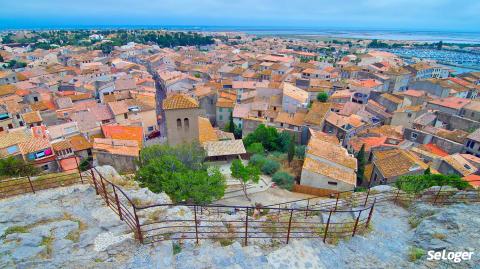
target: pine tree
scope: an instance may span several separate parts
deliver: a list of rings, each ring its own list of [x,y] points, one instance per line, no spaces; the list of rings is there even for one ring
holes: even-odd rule
[[[364,179],[365,166],[366,162],[365,157],[365,144],[363,144],[360,150],[357,154],[356,156],[358,169],[357,170],[357,185],[361,185],[363,183]]]

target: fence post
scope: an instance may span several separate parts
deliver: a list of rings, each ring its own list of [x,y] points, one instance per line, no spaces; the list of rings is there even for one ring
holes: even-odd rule
[[[198,206],[194,205],[194,216],[195,226],[196,242],[197,246],[199,243],[198,234],[198,230],[197,215],[197,207]]]
[[[366,198],[364,204],[364,208],[366,205],[369,197],[370,189],[369,187],[367,193]]]
[[[31,188],[32,192],[35,193],[35,191],[33,187],[33,185],[31,181],[30,176],[27,175],[28,180]]]
[[[370,209],[369,215],[367,219],[366,226],[365,228],[368,229],[369,224],[371,220],[372,215],[374,207],[376,202],[376,198],[375,198],[371,208]]]
[[[91,170],[92,180],[95,188],[96,194],[97,195],[99,194],[98,189],[97,182],[93,171],[93,167],[92,169],[91,167],[90,172]]]
[[[248,244],[247,240],[248,234],[248,217],[249,209],[247,206],[246,211],[245,227],[245,234],[244,245],[247,246]]]
[[[82,184],[84,183],[83,180],[82,173],[80,169],[78,161],[76,156],[74,156],[75,161],[77,166],[77,168],[80,178]]]
[[[358,215],[355,222],[353,230],[352,237],[354,237],[355,236],[358,224],[361,214],[364,211],[362,210],[358,212]]]
[[[290,212],[290,216],[288,225],[287,238],[286,244],[290,243],[289,242],[290,237],[291,225],[293,213],[293,209],[291,209]]]
[[[305,213],[305,217],[308,217],[308,213],[309,207],[310,198],[307,199],[307,204]]]
[[[117,194],[115,185],[112,185],[113,190],[116,202],[116,204],[117,206],[120,219],[121,220],[123,220],[122,211],[121,212],[120,202]]]
[[[136,212],[136,207],[133,203],[132,206],[134,211],[134,215],[136,224],[137,231],[136,231],[138,239],[139,239],[140,243],[144,244],[143,243],[143,237],[141,231],[140,225],[137,213]]]
[[[323,242],[325,243],[326,241],[326,239],[329,227],[331,217],[333,210],[330,210],[329,216],[327,222],[327,223],[324,234]]]
[[[436,204],[438,197],[441,191],[443,186],[440,186],[440,189],[438,190],[434,200],[433,204]]]
[[[338,203],[339,199],[339,194],[341,193],[337,192],[337,194],[335,206],[335,210],[337,210]]]
[[[102,177],[100,175],[100,178],[101,182],[105,197],[105,199],[107,206],[109,206],[109,202],[106,188]]]

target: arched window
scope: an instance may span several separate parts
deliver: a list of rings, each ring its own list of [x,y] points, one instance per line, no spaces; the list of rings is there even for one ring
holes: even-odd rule
[[[178,119],[177,120],[177,128],[180,129],[182,128],[182,122],[180,118]]]
[[[185,129],[189,129],[189,119],[188,118],[184,118],[184,123]]]

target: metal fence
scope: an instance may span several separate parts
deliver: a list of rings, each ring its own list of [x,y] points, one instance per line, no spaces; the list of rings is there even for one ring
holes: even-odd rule
[[[0,199],[27,193],[35,193],[36,191],[50,189],[80,183],[84,183],[84,179],[79,167],[78,160],[75,156],[70,158],[75,158],[76,163],[76,167],[56,173],[52,173],[40,174],[36,176],[26,176],[13,178],[3,179],[0,180]],[[55,160],[43,164],[46,164],[59,161]]]
[[[380,192],[370,188],[363,192],[346,191],[336,193],[327,198],[316,197],[266,206],[235,206],[213,205],[165,204],[143,205],[129,197],[124,190],[104,177],[95,167],[81,173],[77,162],[77,168],[54,174],[4,180],[0,181],[0,198],[79,183],[90,183],[105,202],[129,227],[141,243],[150,243],[167,240],[191,240],[197,242],[207,239],[228,243],[235,240],[242,241],[245,245],[260,240],[273,240],[288,244],[292,238],[318,238],[326,242],[334,242],[338,239],[357,235],[368,231],[374,208],[378,203],[389,202],[407,204],[417,201],[429,202],[434,204],[469,203],[480,202],[480,189],[454,190],[443,186],[416,194],[407,193],[396,189]]]

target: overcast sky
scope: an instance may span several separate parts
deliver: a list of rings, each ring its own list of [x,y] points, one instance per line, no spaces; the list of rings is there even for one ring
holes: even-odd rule
[[[151,0],[0,0],[0,27],[24,27],[108,25],[171,25],[258,26],[327,27],[335,28],[386,29],[450,30],[463,31],[480,31],[480,0],[474,0],[152,0]]]

